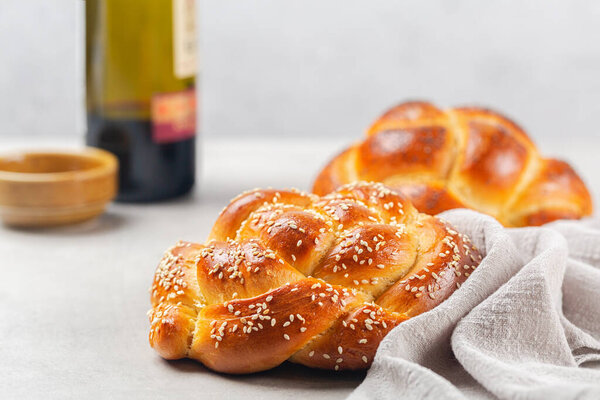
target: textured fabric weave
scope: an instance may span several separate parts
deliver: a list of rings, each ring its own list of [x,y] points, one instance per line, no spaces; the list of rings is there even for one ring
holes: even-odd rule
[[[486,256],[470,278],[445,302],[433,310],[400,324],[381,343],[375,361],[364,382],[351,394],[350,399],[461,399],[478,398],[523,399],[600,399],[600,369],[588,367],[600,360],[600,220],[561,221],[538,228],[506,229],[490,217],[467,210],[453,210],[440,215],[462,232],[468,235]]]

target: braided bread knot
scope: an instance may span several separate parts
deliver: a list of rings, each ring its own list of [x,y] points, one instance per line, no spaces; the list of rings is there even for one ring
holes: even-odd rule
[[[180,242],[166,252],[157,269],[151,289],[150,344],[163,358],[172,359],[187,357],[198,360],[213,370],[231,373],[248,373],[272,368],[287,360],[311,367],[339,370],[368,368],[380,342],[392,328],[407,319],[435,307],[452,294],[479,264],[481,256],[467,238],[441,219],[417,212],[407,199],[380,184],[360,182],[345,186],[323,197],[292,190],[256,190],[239,195],[219,215],[206,244]]]
[[[577,219],[591,214],[593,209],[591,197],[583,181],[566,162],[541,156],[535,145],[519,126],[507,118],[490,110],[472,107],[441,110],[431,104],[423,102],[407,102],[392,108],[382,115],[369,129],[365,140],[352,146],[337,156],[324,168],[315,181],[313,190],[316,194],[323,195],[344,184],[358,180],[377,181],[407,196],[419,211],[432,215],[454,208],[471,208],[493,216],[506,226],[521,226],[540,225],[559,219]]]

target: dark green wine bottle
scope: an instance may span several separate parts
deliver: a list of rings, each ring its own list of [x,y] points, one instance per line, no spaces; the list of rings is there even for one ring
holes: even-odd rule
[[[155,201],[181,195],[189,191],[194,184],[195,166],[196,106],[195,80],[196,68],[196,32],[194,0],[86,0],[86,99],[88,128],[86,138],[87,145],[103,148],[115,154],[120,162],[118,201]]]

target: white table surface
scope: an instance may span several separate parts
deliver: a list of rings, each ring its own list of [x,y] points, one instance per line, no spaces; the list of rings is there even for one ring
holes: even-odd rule
[[[210,372],[198,363],[187,360],[170,362],[162,360],[148,345],[148,330],[149,288],[155,267],[164,250],[179,240],[204,241],[220,209],[240,191],[260,186],[308,188],[317,171],[332,154],[341,148],[340,142],[324,139],[314,143],[299,139],[276,141],[240,139],[233,141],[213,141],[202,144],[199,182],[192,195],[173,201],[148,205],[112,204],[102,217],[76,226],[41,230],[0,229],[0,394],[0,398],[162,398],[197,399],[201,398],[256,399],[315,398],[329,399],[344,398],[362,381],[364,373],[332,373],[317,371],[287,363],[273,370],[246,376],[228,376]],[[599,140],[594,143],[544,143],[545,154],[561,155],[575,163],[597,198],[600,191],[600,163],[596,160],[600,144]],[[23,147],[23,143],[5,141],[0,143],[1,151]],[[77,144],[54,141],[53,145],[73,146]]]

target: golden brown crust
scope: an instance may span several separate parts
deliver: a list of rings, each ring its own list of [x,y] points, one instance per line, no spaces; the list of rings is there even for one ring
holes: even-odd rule
[[[263,245],[260,241],[254,239],[238,241],[229,240],[225,242],[209,242],[195,258],[198,286],[204,303],[209,304],[221,303],[233,299],[242,299],[256,296],[288,282],[294,282],[304,278],[304,275],[287,263],[274,252]]]
[[[391,175],[399,173],[406,175],[423,177],[423,179],[441,179],[447,175],[453,159],[454,138],[444,126],[423,126],[381,131],[376,135],[372,135],[357,147],[357,157],[356,168],[361,179],[372,181],[381,181]]]
[[[592,213],[592,199],[584,184],[570,165],[562,161],[551,159],[541,159],[537,175],[511,206],[504,217],[511,224],[516,226],[527,225],[538,226],[559,219],[576,219]]]
[[[461,198],[465,199],[465,204],[473,204],[482,211],[495,216],[499,216],[502,208],[507,204],[525,173],[531,159],[537,155],[534,146],[527,140],[523,139],[525,133],[512,129],[513,125],[506,123],[506,119],[479,119],[471,117],[464,122],[465,129],[464,148],[457,158],[455,168],[447,184]]]
[[[291,357],[291,361],[315,368],[341,370],[357,370],[364,369],[370,366],[380,342],[392,329],[408,317],[398,313],[391,313],[376,304],[365,303],[336,321],[330,329],[318,337]]]
[[[355,154],[354,147],[350,147],[342,152],[332,159],[330,163],[322,170],[314,182],[313,193],[323,196],[348,183],[348,182],[358,180],[356,172],[354,168],[354,162]]]
[[[152,299],[150,344],[165,358],[191,357],[215,370],[230,373],[248,373],[271,368],[288,359],[312,367],[338,370],[367,368],[371,363],[379,343],[392,328],[408,318],[431,309],[449,296],[480,261],[479,254],[466,239],[441,220],[417,212],[407,199],[379,184],[358,182],[323,197],[288,191],[254,191],[236,198],[219,216],[211,234],[212,239],[203,245],[182,242],[168,251],[159,265],[152,288]],[[429,288],[420,292],[404,286],[416,278]]]
[[[412,317],[428,310],[440,304],[456,290],[480,263],[481,257],[476,248],[470,243],[469,239],[457,232],[447,223],[439,219],[422,214],[415,226],[415,235],[420,238],[420,251],[418,260],[414,263],[412,269],[406,273],[403,279],[398,281],[384,293],[377,298],[375,302],[390,311],[402,312],[408,317]]]
[[[176,359],[186,356],[196,317],[196,308],[201,294],[199,290],[195,265],[193,261],[194,257],[202,249],[201,245],[185,242],[179,242],[165,253],[156,271],[151,288],[151,302],[153,307],[149,314],[151,325],[149,339],[151,346],[165,358],[170,359]]]
[[[331,161],[315,180],[313,193],[324,195],[347,183],[358,180],[379,181],[407,196],[420,211],[433,215],[452,208],[467,207],[492,215],[508,226],[538,225],[562,218],[579,218],[592,214],[592,199],[581,178],[564,162],[540,157],[533,143],[521,127],[509,119],[491,110],[474,107],[466,107],[442,110],[426,102],[408,102],[394,107],[383,114],[369,129],[365,140],[352,146]]]
[[[402,180],[396,184],[392,181],[386,183],[386,186],[407,196],[419,211],[431,215],[435,215],[447,210],[457,208],[466,208],[465,204],[461,202],[458,196],[445,186],[445,182],[441,181],[432,181],[420,183],[421,182],[408,183]]]
[[[439,109],[430,103],[419,101],[411,101],[399,104],[382,114],[378,120],[371,126],[367,132],[367,136],[375,135],[379,132],[390,129],[395,129],[410,126],[436,125],[448,123],[448,117],[445,112]]]
[[[286,285],[252,298],[231,301],[206,307],[199,314],[196,331],[191,348],[190,357],[195,358],[214,370],[230,373],[246,373],[259,371],[271,368],[280,364],[304,346],[311,338],[328,329],[348,309],[356,307],[362,301],[362,295],[353,293],[344,288],[332,286],[315,279],[304,279],[292,284]]]
[[[313,275],[330,283],[357,289],[376,297],[392,283],[403,277],[414,263],[417,256],[418,239],[411,233],[407,232],[405,227],[382,224],[371,224],[367,226],[359,226],[346,232],[342,240],[333,247],[322,265],[314,271]]]
[[[286,204],[294,204],[301,207],[310,204],[312,201],[311,195],[304,192],[285,190],[264,189],[266,190],[254,190],[245,192],[239,195],[231,201],[229,205],[222,210],[209,236],[209,240],[225,240],[234,238],[242,222],[246,220],[251,213],[265,203],[273,202],[273,200],[284,202]]]

